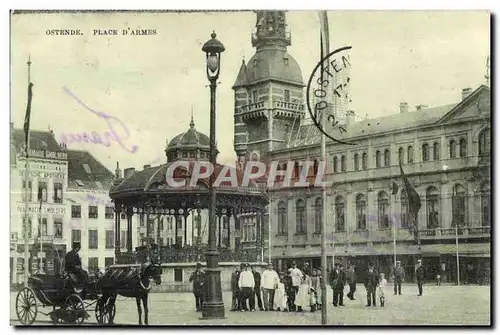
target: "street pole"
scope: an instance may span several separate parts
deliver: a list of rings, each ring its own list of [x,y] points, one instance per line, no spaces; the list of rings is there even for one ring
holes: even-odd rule
[[[271,256],[272,249],[271,236],[272,236],[271,232],[271,228],[272,208],[272,200],[270,197],[269,201],[268,220],[268,263],[271,264],[272,262],[272,254]]]
[[[460,267],[459,254],[459,249],[458,230],[458,222],[455,226],[456,232],[456,257],[457,275],[457,286],[460,286],[460,270],[459,265]]]
[[[397,257],[396,246],[396,228],[397,230],[396,222],[395,218],[393,216],[393,212],[392,208],[393,202],[393,194],[391,191],[390,198],[390,215],[393,225],[393,245],[394,263],[394,268],[396,268]]]
[[[216,241],[216,225],[217,221],[216,214],[216,194],[214,186],[215,177],[214,173],[216,165],[216,92],[217,81],[220,71],[220,55],[225,49],[221,42],[217,41],[215,31],[211,35],[212,38],[203,45],[202,50],[206,52],[207,60],[207,76],[210,82],[210,162],[213,168],[209,181],[209,226],[208,249],[205,255],[207,264],[205,280],[205,300],[202,307],[202,319],[220,319],[225,318],[225,311],[222,296],[220,272],[221,270],[218,266],[218,253]]]
[[[40,199],[39,216],[39,226],[40,234],[39,232],[40,244],[39,263],[39,268],[38,272],[41,273],[43,273],[43,263],[42,256],[43,248],[42,229],[42,217],[41,213],[42,205],[43,194],[42,193],[42,198]]]
[[[29,220],[29,213],[28,209],[29,203],[29,187],[28,189],[30,171],[29,158],[29,126],[27,130],[28,132],[28,141],[26,141],[25,149],[26,149],[25,173],[24,180],[25,187],[24,191],[25,195],[24,204],[24,287],[28,287],[29,265],[29,236],[28,227],[31,232],[31,227],[28,226]],[[28,68],[28,85],[32,84],[31,83],[30,76],[30,70],[31,62],[30,57],[27,62]]]

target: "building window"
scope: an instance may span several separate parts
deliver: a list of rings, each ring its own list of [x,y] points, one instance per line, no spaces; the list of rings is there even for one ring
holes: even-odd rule
[[[358,171],[359,169],[359,155],[356,153],[354,156],[354,167],[355,171]]]
[[[409,214],[410,216],[409,209],[409,205],[407,195],[405,190],[403,189],[401,192],[401,227],[404,228],[409,228]]]
[[[365,195],[359,194],[356,198],[356,212],[357,230],[366,230],[366,200],[364,196]]]
[[[72,218],[81,218],[81,206],[79,205],[72,205],[71,208],[71,212]]]
[[[296,233],[299,234],[304,234],[307,232],[306,227],[306,205],[304,200],[300,199],[296,201]]]
[[[452,227],[456,227],[458,224],[458,228],[467,226],[466,214],[467,204],[466,190],[461,184],[456,184],[453,189],[452,202]]]
[[[336,157],[334,157],[333,162],[333,167],[334,173],[337,173],[338,171],[338,158]]]
[[[436,161],[440,159],[440,148],[439,143],[435,142],[433,145],[433,160],[437,160]]]
[[[389,228],[389,198],[386,192],[382,191],[378,193],[378,217],[379,229],[385,229]]]
[[[313,176],[316,177],[318,173],[319,167],[318,159],[317,161],[315,158],[313,165]]]
[[[290,91],[288,90],[284,90],[284,101],[289,102],[290,100]]]
[[[63,188],[62,183],[54,183],[54,203],[62,203],[63,199]]]
[[[278,235],[286,235],[287,233],[287,206],[285,202],[281,200],[278,204]]]
[[[335,212],[336,218],[335,231],[340,232],[346,231],[345,230],[345,204],[344,199],[340,196],[338,196],[335,200]]]
[[[89,230],[89,249],[97,249],[98,247],[98,231],[96,230]]]
[[[479,147],[479,153],[480,159],[481,161],[483,157],[489,157],[490,153],[490,130],[491,129],[487,128],[481,131],[479,135],[478,141]]]
[[[88,209],[89,210],[88,217],[90,218],[97,219],[98,217],[98,206],[90,206],[89,204]]]
[[[298,162],[295,162],[294,164],[293,177],[295,178],[299,178],[300,174],[299,166]]]
[[[38,236],[47,236],[47,218],[39,218],[38,221]]]
[[[400,164],[404,164],[404,149],[400,147],[398,151],[398,161]]]
[[[344,172],[346,171],[346,157],[343,155],[341,158],[341,171]]]
[[[439,191],[434,187],[432,186],[427,189],[426,195],[427,215],[427,229],[436,229],[440,227],[439,221]]]
[[[54,219],[54,238],[57,239],[62,239],[63,237],[63,224],[61,219]]]
[[[106,249],[112,249],[114,246],[114,230],[106,230],[105,234],[105,245]]]
[[[385,167],[389,167],[390,165],[390,150],[388,149],[387,148],[384,152],[384,165]]]
[[[88,272],[92,274],[93,273],[97,272],[98,269],[99,271],[99,261],[98,263],[99,258],[97,257],[89,257],[88,260]]]
[[[413,163],[414,159],[413,152],[413,150],[412,146],[409,146],[407,150],[408,151],[407,155],[408,159],[408,164]]]
[[[105,209],[105,219],[114,219],[114,208],[110,206],[106,206]]]
[[[28,184],[28,201],[32,202],[32,181],[29,181]],[[22,183],[22,189],[23,187],[22,194],[22,200],[24,201],[26,199],[26,195],[25,186],[26,184],[24,180]]]
[[[455,158],[456,156],[456,144],[455,140],[450,140],[449,145],[449,154],[450,158]]]
[[[105,267],[106,269],[112,265],[114,264],[114,257],[105,257]]]
[[[486,182],[482,184],[481,190],[481,204],[482,214],[481,219],[483,228],[484,227],[490,227],[491,225],[490,221],[491,215],[491,208],[490,206],[491,202],[490,187],[489,183]]]
[[[362,168],[363,170],[367,170],[367,157],[368,157],[367,153],[363,153],[362,158]]]
[[[377,149],[375,157],[376,161],[376,168],[380,168],[381,166],[381,152],[378,150]]]
[[[322,198],[316,198],[315,203],[315,232],[316,234],[320,234],[321,233],[322,219],[322,208],[323,210],[322,203]]]
[[[422,161],[425,162],[429,161],[430,155],[429,149],[429,145],[426,143],[422,145]]]
[[[73,229],[71,232],[71,243],[76,242],[81,242],[81,230],[77,229]]]
[[[174,281],[177,282],[183,282],[183,269],[181,268],[175,268],[174,271]]]
[[[461,158],[466,157],[467,155],[467,144],[466,139],[462,138],[461,138],[459,142],[459,154]]]
[[[39,203],[41,199],[42,202],[47,202],[47,182],[39,181],[38,184],[38,195],[37,199]]]
[[[139,214],[139,225],[140,227],[144,227],[145,221],[145,215],[143,214]]]
[[[258,101],[258,91],[256,90],[252,92],[253,103],[257,103]]]

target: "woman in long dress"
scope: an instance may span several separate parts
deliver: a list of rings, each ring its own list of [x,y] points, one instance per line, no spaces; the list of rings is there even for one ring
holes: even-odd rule
[[[287,300],[285,292],[285,280],[284,273],[280,273],[279,276],[280,280],[277,285],[277,289],[275,290],[274,301],[274,309],[278,311],[282,311],[286,312],[287,310]]]
[[[308,275],[304,273],[301,279],[301,283],[298,290],[297,296],[295,300],[295,304],[298,308],[298,312],[302,312],[303,311],[303,307],[310,306],[311,302],[310,289],[311,291],[311,279]]]

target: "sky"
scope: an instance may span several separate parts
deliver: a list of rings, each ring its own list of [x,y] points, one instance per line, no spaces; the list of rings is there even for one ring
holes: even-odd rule
[[[27,60],[31,57],[31,80],[34,84],[31,129],[53,130],[58,140],[71,134],[96,132],[103,139],[111,124],[122,137],[121,144],[114,142],[107,146],[97,143],[70,143],[67,148],[87,150],[113,172],[119,160],[121,170],[132,166],[140,170],[144,164],[158,165],[166,161],[164,150],[166,141],[187,130],[192,112],[197,130],[209,135],[209,90],[205,70],[205,56],[201,49],[214,29],[226,49],[221,58],[221,73],[217,90],[217,139],[219,151],[218,162],[234,165],[233,128],[234,98],[232,88],[243,57],[248,61],[255,52],[251,45],[251,32],[256,22],[256,13],[249,12],[154,13],[65,13],[12,15],[11,20],[11,120],[17,128],[22,128],[26,107],[28,77]],[[474,88],[485,83],[486,59],[490,52],[490,14],[485,11],[329,11],[328,15],[330,31],[330,49],[351,45],[351,87],[352,107],[358,115],[374,118],[399,112],[399,102],[406,101],[411,106],[426,103],[429,107],[459,102],[462,88]],[[306,83],[319,58],[319,24],[317,11],[290,11],[286,13],[293,44],[287,50],[301,66],[303,79]],[[94,30],[115,29],[120,31],[127,28],[156,30],[156,34],[146,36],[94,35]],[[73,36],[47,35],[47,29],[79,29],[83,35]]]

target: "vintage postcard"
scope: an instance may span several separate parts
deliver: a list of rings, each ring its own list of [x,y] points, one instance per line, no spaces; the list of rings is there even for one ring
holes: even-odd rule
[[[291,11],[279,10],[210,11],[10,11],[11,110],[10,115],[10,321],[12,325],[128,325],[370,325],[448,325],[491,326],[491,244],[492,240],[490,11]]]

